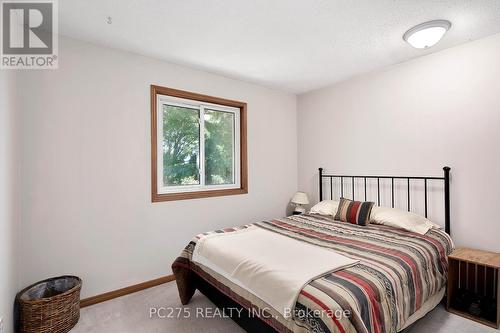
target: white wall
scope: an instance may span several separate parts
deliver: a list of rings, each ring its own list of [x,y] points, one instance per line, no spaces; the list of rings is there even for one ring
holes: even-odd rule
[[[299,97],[297,114],[295,96],[136,55],[62,37],[59,70],[22,72],[18,77],[19,97],[15,107],[21,115],[21,210],[20,286],[14,284],[14,270],[4,273],[3,267],[14,267],[12,252],[15,233],[12,223],[2,224],[1,238],[7,235],[0,258],[3,293],[44,278],[62,274],[76,274],[84,279],[83,298],[169,274],[171,263],[193,235],[208,230],[284,215],[289,199],[297,188],[297,159],[299,187],[317,197],[317,167],[324,166],[328,172],[348,172],[368,174],[417,174],[440,175],[443,164],[452,166],[452,233],[458,244],[500,251],[495,205],[500,195],[499,155],[500,131],[500,85],[497,80],[500,69],[500,34],[356,78]],[[248,102],[249,194],[245,195],[151,204],[150,198],[149,87],[150,83]],[[12,168],[8,159],[1,164],[2,176],[11,179]],[[3,199],[10,215],[15,217],[15,208]],[[2,94],[2,110],[9,104]],[[12,149],[10,144],[3,144],[2,151]],[[1,303],[2,315],[9,303]],[[7,126],[2,117],[2,135]],[[2,199],[10,193],[2,191]]]
[[[372,174],[396,174],[441,175],[441,166],[448,165],[452,167],[451,203],[452,223],[452,235],[458,244],[499,251],[500,245],[498,238],[500,231],[497,208],[500,197],[500,80],[500,34],[394,66],[313,92],[298,97],[299,187],[317,197],[317,168],[322,166],[329,172]]]
[[[21,283],[25,285],[44,278],[61,274],[76,274],[84,279],[82,296],[87,297],[170,274],[173,261],[195,234],[226,226],[239,225],[277,216],[283,216],[288,203],[297,188],[296,96],[120,51],[63,38],[60,42],[60,69],[52,71],[32,71],[23,73],[19,81],[23,91],[19,107],[23,116],[21,160],[22,166]],[[150,83],[226,98],[248,102],[249,194],[243,195],[159,203],[150,203]]]
[[[3,318],[4,324],[5,332],[11,332],[13,328],[13,307],[15,295],[18,288],[17,279],[17,226],[18,218],[16,186],[17,175],[16,162],[16,144],[15,89],[15,78],[13,72],[4,71],[0,71],[0,317]]]

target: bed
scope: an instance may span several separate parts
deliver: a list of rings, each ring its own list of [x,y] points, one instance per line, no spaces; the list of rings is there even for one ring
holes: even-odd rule
[[[386,178],[394,184],[394,180],[402,179],[408,182],[408,199],[410,195],[410,181],[420,181],[424,182],[425,212],[427,216],[427,182],[432,181],[444,181],[445,229],[431,229],[424,235],[383,225],[359,226],[337,221],[331,217],[315,214],[298,215],[213,231],[196,236],[186,247],[172,265],[182,303],[187,305],[197,289],[207,297],[248,332],[325,332],[389,333],[402,331],[435,307],[444,297],[448,268],[447,257],[454,247],[450,236],[449,193],[449,168],[444,168],[444,177],[356,176],[323,174],[323,170],[319,168],[319,197],[321,202],[325,191],[325,179],[330,186],[330,192],[333,197],[333,180],[340,180],[342,193],[345,179],[360,179],[365,186],[366,199],[366,180],[375,179],[378,187],[377,201],[380,205],[380,179]],[[351,265],[316,277],[301,287],[289,318],[264,298],[212,267],[193,260],[193,254],[202,242],[223,235],[244,234],[250,230],[264,231],[284,241],[291,240],[340,254],[356,261]],[[296,258],[298,267],[316,258]],[[227,253],[237,252],[234,248],[227,248]],[[277,284],[276,290],[286,290]],[[390,196],[394,197],[394,185]],[[351,195],[355,197],[354,186]]]

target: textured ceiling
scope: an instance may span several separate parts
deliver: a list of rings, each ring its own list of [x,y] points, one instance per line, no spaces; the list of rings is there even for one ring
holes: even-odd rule
[[[500,32],[500,0],[261,0],[59,0],[61,34],[75,38],[137,53],[295,93],[307,92],[353,76],[440,50],[462,43]],[[401,39],[404,32],[415,25],[433,19],[446,19],[452,22],[452,28],[439,44],[429,50],[418,50],[411,47]],[[106,24],[106,16],[112,16],[112,24]]]

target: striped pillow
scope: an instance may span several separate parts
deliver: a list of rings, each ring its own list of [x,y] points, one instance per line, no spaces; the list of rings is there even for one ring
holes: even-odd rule
[[[341,198],[336,215],[335,216],[335,220],[343,221],[344,222],[348,222],[352,224],[356,224],[361,226],[365,226],[369,224],[371,212],[375,202],[369,202],[353,201],[345,198]]]

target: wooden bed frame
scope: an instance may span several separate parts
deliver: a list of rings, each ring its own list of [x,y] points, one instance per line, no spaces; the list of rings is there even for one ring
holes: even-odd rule
[[[352,183],[352,197],[354,197],[354,179],[364,179],[364,196],[366,201],[367,179],[377,179],[377,200],[380,205],[380,179],[391,179],[391,185],[392,207],[394,207],[394,179],[407,179],[408,212],[411,210],[410,193],[410,182],[413,180],[420,180],[424,182],[425,207],[425,215],[427,218],[427,190],[428,192],[427,183],[430,180],[440,180],[444,181],[445,215],[445,230],[449,235],[450,231],[450,167],[443,167],[444,177],[402,176],[371,176],[333,175],[323,174],[323,168],[319,168],[319,199],[323,201],[323,183],[324,179],[329,179],[331,199],[333,196],[333,179],[340,179],[341,185],[341,194],[343,197],[344,179],[351,179]],[[277,333],[275,329],[259,318],[250,315],[246,308],[221,292],[206,280],[196,274],[196,283],[197,289],[211,301],[221,310],[226,309],[225,313],[235,322],[247,332],[258,333]],[[239,312],[242,316],[230,316]],[[408,327],[400,332],[408,331]],[[233,310],[238,308],[238,312]]]

